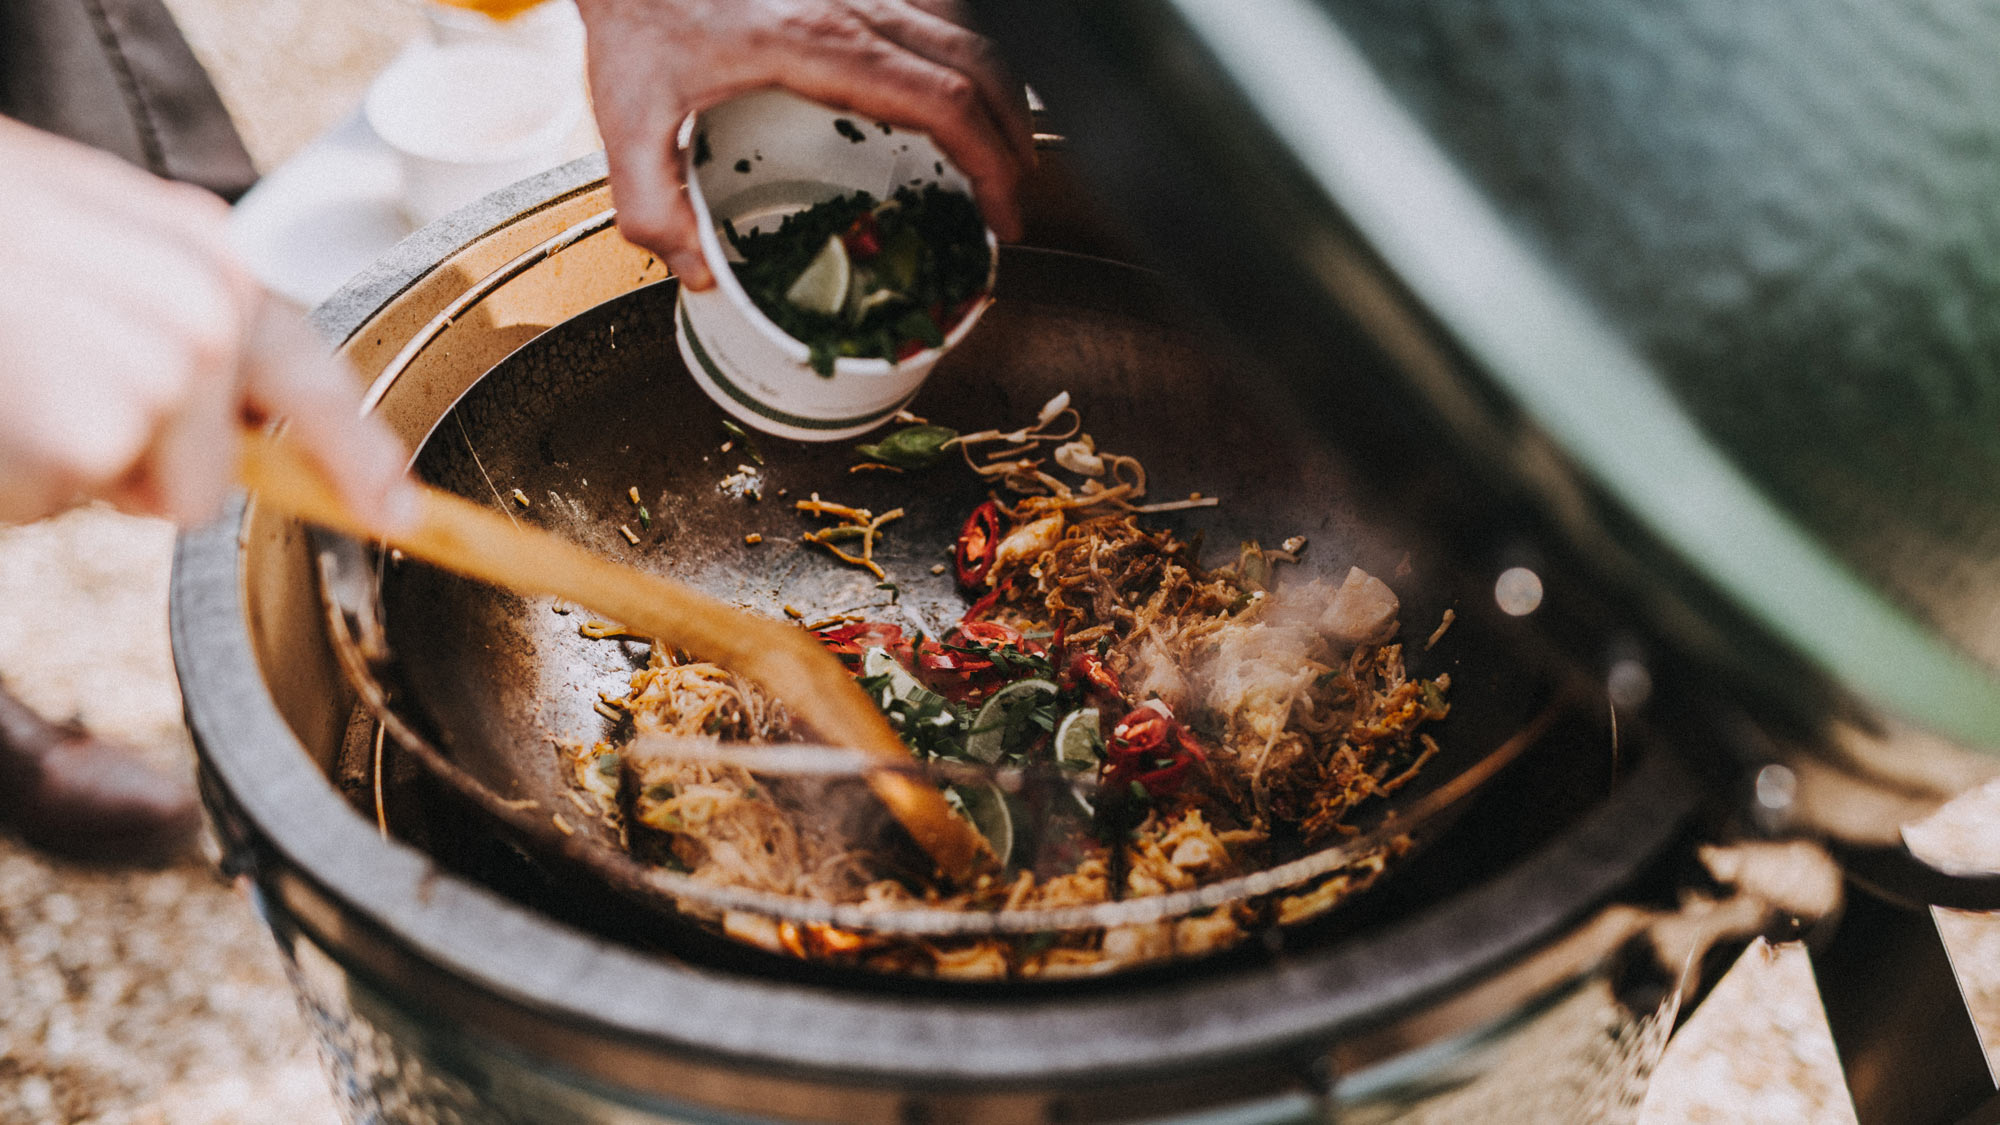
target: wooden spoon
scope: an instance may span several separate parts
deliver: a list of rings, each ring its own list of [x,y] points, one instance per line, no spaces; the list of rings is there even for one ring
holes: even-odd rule
[[[548,532],[519,526],[471,501],[417,484],[418,516],[408,529],[385,540],[408,555],[457,573],[525,593],[561,597],[665,643],[744,675],[783,702],[825,742],[862,749],[892,765],[908,766],[909,751],[877,708],[837,660],[800,628],[727,605],[681,584],[606,560]],[[381,536],[349,512],[312,462],[278,436],[246,435],[238,477],[261,501],[292,516],[365,540]],[[871,789],[949,878],[962,882],[993,866],[994,856],[972,826],[953,812],[938,789],[905,772],[886,769],[868,776]]]

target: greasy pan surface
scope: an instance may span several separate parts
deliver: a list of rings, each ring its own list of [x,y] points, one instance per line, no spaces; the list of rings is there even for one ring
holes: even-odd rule
[[[1204,561],[1226,562],[1245,538],[1271,545],[1302,534],[1310,545],[1289,581],[1338,577],[1355,564],[1389,581],[1403,600],[1403,635],[1413,675],[1451,674],[1453,715],[1434,729],[1443,750],[1413,785],[1363,811],[1363,822],[1422,800],[1532,724],[1554,697],[1559,676],[1520,623],[1494,608],[1490,574],[1457,573],[1393,514],[1361,511],[1335,451],[1266,403],[1199,349],[1148,274],[1093,259],[1010,249],[1001,265],[1001,300],[975,335],[938,370],[911,409],[962,431],[1026,424],[1049,396],[1068,390],[1099,446],[1140,457],[1149,471],[1149,500],[1218,495],[1220,507],[1146,518],[1205,539]],[[643,288],[545,333],[494,369],[439,423],[417,457],[422,477],[620,559],[769,615],[790,606],[809,620],[841,611],[907,621],[872,577],[797,541],[812,524],[791,503],[812,494],[876,510],[905,509],[876,555],[898,586],[901,603],[934,628],[954,620],[965,607],[949,573],[933,576],[967,511],[987,496],[983,482],[952,463],[919,475],[851,474],[848,444],[810,445],[756,436],[760,466],[722,425],[723,415],[682,371],[671,334],[672,286]],[[593,706],[600,692],[617,697],[647,653],[640,642],[585,639],[577,628],[590,614],[480,585],[413,563],[391,563],[382,577],[382,602],[401,712],[458,766],[446,779],[536,807],[506,818],[522,844],[583,859],[643,898],[647,888],[618,876],[612,841],[565,799],[569,771],[551,739],[598,740],[614,728]],[[755,502],[724,481],[745,466],[758,468],[764,499]],[[1448,607],[1458,618],[1433,651],[1424,643]],[[579,837],[565,840],[548,816],[560,811]],[[628,490],[636,488],[651,521],[644,524]],[[593,832],[604,851],[578,845]]]

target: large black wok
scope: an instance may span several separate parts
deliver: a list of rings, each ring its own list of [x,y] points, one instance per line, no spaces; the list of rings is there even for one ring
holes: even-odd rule
[[[717,941],[612,894],[578,864],[543,850],[418,763],[345,688],[320,621],[316,554],[302,528],[254,502],[181,544],[175,579],[175,651],[226,866],[253,894],[285,953],[338,1088],[356,1119],[400,1121],[967,1121],[1290,1120],[1464,1107],[1513,1120],[1581,1119],[1561,1107],[1635,1105],[1699,951],[1650,945],[1654,924],[1687,937],[1679,904],[1705,901],[1688,846],[1701,791],[1647,719],[1677,711],[1666,675],[1639,716],[1621,694],[1615,741],[1604,705],[1567,708],[1538,743],[1484,783],[1374,890],[1318,921],[1201,961],[1057,986],[977,986],[840,973]],[[422,233],[320,312],[320,322],[372,382],[373,408],[412,443],[454,435],[448,408],[471,390],[468,406],[533,360],[550,390],[632,366],[633,415],[667,399],[706,443],[708,407],[684,397],[660,320],[672,293],[645,289],[662,271],[610,232],[601,156],[529,183]],[[1603,611],[1586,588],[1530,549],[1445,560],[1354,494],[1293,490],[1298,532],[1319,537],[1308,550],[1412,551],[1412,574],[1384,571],[1411,599],[1411,630],[1458,590],[1461,620],[1425,663],[1460,662],[1459,712],[1439,730],[1449,744],[1493,697],[1467,643],[1507,662],[1490,676],[1557,693],[1567,657],[1587,668],[1647,668],[1647,652],[1600,642],[1551,650],[1529,636],[1557,610]],[[1049,255],[1003,262],[1004,307],[1062,312],[1021,287],[1048,268],[1075,271],[1063,292],[1081,316],[1110,302],[1106,268]],[[1430,443],[1413,441],[1363,468],[1437,491],[1479,483],[1446,473]],[[1517,564],[1543,576],[1543,608],[1522,619],[1492,620],[1486,610],[1494,577]],[[1345,440],[1327,446],[1323,487],[1349,482]],[[1173,458],[1156,464],[1163,492],[1224,487],[1186,480]],[[664,466],[668,420],[630,426]],[[577,361],[568,373],[537,347],[500,362],[538,336]],[[1178,339],[1178,314],[1140,330],[1164,346]],[[1228,456],[1264,450],[1289,431],[1274,426]],[[444,621],[461,650],[478,622]],[[1349,354],[1322,350],[1329,373],[1349,370]],[[660,347],[626,354],[646,324]],[[496,652],[487,667],[537,666]],[[377,786],[391,838],[377,835]],[[1253,407],[1212,391],[1233,414]]]
[[[1309,435],[1244,377],[1199,348],[1158,281],[1140,270],[1070,254],[1010,249],[1002,260],[1000,300],[986,325],[939,369],[912,409],[963,431],[1025,424],[1047,398],[1066,390],[1101,446],[1138,456],[1149,469],[1149,499],[1220,496],[1219,507],[1147,517],[1204,542],[1210,562],[1232,559],[1240,542],[1307,539],[1303,562],[1285,580],[1338,579],[1353,565],[1387,579],[1402,597],[1402,635],[1413,676],[1450,675],[1452,715],[1435,729],[1442,751],[1411,785],[1363,810],[1358,822],[1381,832],[1318,854],[1273,884],[1219,888],[1177,907],[1134,901],[1117,920],[1144,921],[1275,889],[1297,890],[1404,831],[1423,844],[1445,831],[1488,777],[1526,753],[1571,801],[1586,802],[1617,776],[1619,748],[1609,701],[1583,687],[1567,654],[1548,650],[1531,625],[1535,603],[1497,603],[1494,571],[1453,559],[1402,513],[1366,508],[1336,447]],[[422,445],[415,468],[426,479],[617,558],[766,614],[816,619],[844,612],[946,628],[966,607],[949,571],[935,574],[968,510],[987,497],[988,484],[955,463],[913,474],[853,473],[850,448],[741,437],[682,371],[672,342],[671,282],[641,289],[550,330],[499,364],[452,407]],[[499,830],[539,859],[550,882],[574,890],[601,880],[636,902],[670,912],[687,897],[804,918],[829,918],[820,905],[715,892],[631,861],[608,826],[573,807],[567,742],[619,739],[624,732],[598,701],[619,696],[650,652],[645,640],[586,637],[587,608],[519,596],[410,561],[387,560],[379,577],[380,606],[352,605],[387,642],[363,676],[365,693],[385,692],[391,741],[476,809],[470,831]],[[905,509],[877,556],[896,589],[799,541],[811,523],[792,503],[814,493],[878,511]],[[1079,918],[917,913],[875,928],[1032,930],[1083,923]],[[1543,743],[1546,730],[1565,719],[1563,737]],[[1430,636],[1449,612],[1455,620],[1433,644]]]

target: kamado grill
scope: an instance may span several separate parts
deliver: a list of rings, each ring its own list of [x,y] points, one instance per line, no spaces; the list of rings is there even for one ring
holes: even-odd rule
[[[1071,123],[1085,169],[1161,257],[1157,274],[1111,260],[1053,148],[1034,191],[1037,232],[1000,260],[998,303],[915,405],[968,430],[1019,418],[1064,389],[1168,488],[1222,495],[1221,508],[1172,518],[1215,544],[1307,537],[1305,572],[1393,574],[1413,663],[1454,683],[1439,756],[1393,807],[1415,844],[1365,895],[1231,949],[1089,979],[966,981],[888,976],[772,954],[675,921],[639,895],[611,893],[546,811],[480,795],[550,731],[589,729],[598,689],[616,689],[641,649],[578,636],[577,617],[396,560],[357,570],[359,552],[257,507],[183,541],[173,590],[176,652],[208,797],[228,858],[278,936],[350,1120],[406,1122],[1612,1121],[1630,1119],[1672,1029],[1741,944],[1758,935],[1809,937],[1863,1121],[1954,1120],[1992,1092],[1956,996],[1922,901],[1994,906],[1990,880],[1932,872],[1903,852],[1893,826],[1993,772],[1963,745],[1992,745],[1983,702],[1945,699],[1926,738],[1887,715],[1921,710],[1906,680],[1854,691],[1851,667],[1711,551],[1573,426],[1639,398],[1571,402],[1533,381],[1554,361],[1616,363],[1613,389],[1637,394],[1650,369],[1511,241],[1334,24],[1306,4],[1255,4],[1292,50],[1320,50],[1346,126],[1289,116],[1254,74],[1273,42],[1236,34],[1203,5],[1130,3],[1080,13],[1040,4],[1030,78],[1059,104],[1088,107]],[[672,336],[673,279],[614,231],[600,158],[523,182],[423,230],[319,310],[320,326],[372,381],[369,405],[415,447],[421,476],[494,504],[517,487],[536,501],[520,514],[593,548],[764,610],[842,606],[853,581],[791,542],[796,517],[723,491],[722,415],[685,374]],[[889,557],[910,602],[949,613],[958,595],[927,566],[981,489],[957,480],[916,501]],[[1829,607],[1964,685],[1986,672],[1884,601]],[[762,439],[765,488],[849,487],[863,501],[891,484],[844,481],[845,449]],[[387,731],[339,666],[350,642],[381,655],[396,714],[450,766],[441,772]],[[1413,188],[1452,217],[1464,272],[1408,236],[1386,190]],[[1473,275],[1534,319],[1526,337],[1461,302]],[[627,488],[643,481],[661,497],[648,536],[628,542]],[[1681,449],[1704,471],[1721,455],[1646,432],[1627,443],[1635,459]],[[1420,651],[1447,608],[1457,618],[1431,650]]]

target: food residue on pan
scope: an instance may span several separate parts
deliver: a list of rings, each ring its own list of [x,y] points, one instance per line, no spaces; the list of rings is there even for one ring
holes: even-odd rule
[[[828,816],[815,815],[809,787],[792,778],[756,778],[735,765],[643,752],[607,741],[569,748],[578,788],[606,798],[599,805],[641,859],[686,872],[702,882],[883,909],[1014,910],[1083,906],[1182,891],[1268,868],[1356,836],[1356,811],[1407,784],[1438,750],[1425,726],[1447,716],[1448,677],[1412,678],[1397,643],[1399,600],[1384,582],[1353,566],[1338,581],[1285,579],[1279,565],[1298,561],[1306,541],[1292,537],[1275,550],[1245,542],[1225,565],[1204,565],[1189,542],[1144,516],[1217,503],[1210,495],[1148,503],[1146,471],[1137,459],[1100,448],[1065,395],[1049,402],[1029,427],[959,434],[916,420],[927,432],[859,451],[878,461],[958,453],[995,491],[966,517],[946,565],[971,603],[956,623],[936,633],[850,614],[806,624],[873,698],[919,761],[976,770],[1009,767],[1067,777],[1064,800],[1036,805],[964,771],[941,782],[950,802],[1014,867],[965,887],[943,884],[914,849],[859,844]],[[688,905],[729,935],[793,955],[840,960],[882,971],[976,977],[1089,974],[1228,947],[1261,928],[1318,915],[1372,882],[1407,839],[1390,837],[1319,881],[1160,922],[1050,934],[935,938],[858,933]],[[600,701],[636,734],[780,744],[800,736],[782,705],[728,670],[657,647],[621,699]],[[813,497],[795,508],[825,524],[803,537],[843,563],[868,569],[897,594],[873,554],[883,528],[898,516]]]
[[[874,560],[875,547],[881,536],[883,526],[902,517],[906,513],[900,507],[878,515],[869,510],[822,500],[816,491],[809,499],[795,502],[796,511],[818,517],[829,517],[837,521],[832,525],[801,534],[801,541],[818,546],[842,562],[868,570],[879,580],[887,579],[886,571]],[[859,554],[841,544],[858,547]]]

